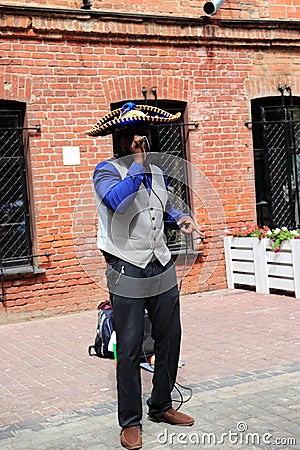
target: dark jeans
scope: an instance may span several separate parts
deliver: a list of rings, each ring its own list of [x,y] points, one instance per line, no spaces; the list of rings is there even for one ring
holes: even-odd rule
[[[179,296],[177,283],[164,292],[160,289],[156,294],[148,297],[139,297],[132,287],[132,296],[122,296],[118,290],[113,289],[113,285],[119,282],[124,272],[128,278],[148,279],[162,275],[167,271],[176,279],[175,268],[172,260],[164,267],[156,260],[149,263],[145,269],[140,268],[114,257],[106,255],[108,284],[111,288],[110,293],[113,309],[114,324],[117,337],[117,372],[118,414],[120,427],[141,426],[142,413],[140,361],[141,357],[144,329],[144,312],[146,307],[152,326],[152,336],[155,342],[155,367],[152,382],[153,386],[150,398],[147,402],[149,409],[149,415],[159,418],[172,406],[171,393],[176,379],[180,348],[181,334]],[[135,279],[131,284],[135,287]],[[121,276],[115,275],[119,272]]]

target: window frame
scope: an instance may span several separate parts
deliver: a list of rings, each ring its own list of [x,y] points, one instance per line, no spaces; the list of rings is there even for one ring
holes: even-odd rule
[[[33,270],[32,238],[29,202],[28,183],[28,176],[26,156],[27,153],[26,148],[27,141],[24,128],[26,104],[15,101],[0,101],[0,132],[3,139],[0,151],[0,161],[3,181],[5,171],[17,174],[19,183],[15,187],[11,181],[13,177],[7,179],[7,192],[0,192],[0,202],[7,211],[7,219],[0,224],[2,229],[6,230],[0,238],[2,251],[0,255],[1,272],[5,275],[32,272]],[[5,146],[5,139],[12,139],[11,148]],[[5,241],[9,235],[9,241]],[[7,120],[10,116],[11,120]]]
[[[267,225],[271,228],[286,226],[292,228],[299,225],[299,208],[295,208],[295,203],[300,203],[300,196],[299,187],[300,175],[297,176],[297,165],[299,165],[300,156],[298,144],[299,140],[300,116],[300,97],[273,96],[254,99],[251,101],[252,129],[254,160],[257,221],[259,226]],[[289,198],[285,210],[286,218],[279,222],[274,208],[274,189],[275,183],[272,184],[271,167],[272,161],[276,156],[280,157],[279,149],[282,154],[284,165],[279,167],[286,171],[286,180]],[[296,193],[292,193],[292,180],[296,177]],[[298,142],[295,141],[295,130],[298,130]],[[278,135],[283,140],[280,143]],[[269,140],[273,138],[274,134],[274,142]],[[279,178],[277,182],[279,185]]]
[[[146,104],[150,106],[154,106],[173,114],[181,112],[182,122],[171,124],[156,124],[151,127],[152,145],[155,152],[160,153],[161,147],[160,130],[170,127],[180,129],[180,134],[181,148],[179,154],[173,154],[178,158],[178,162],[183,162],[183,177],[184,181],[181,185],[182,187],[181,192],[178,192],[178,188],[173,192],[173,196],[176,200],[177,195],[187,207],[187,211],[183,211],[179,208],[180,212],[191,214],[192,208],[192,199],[190,190],[187,164],[184,164],[188,159],[187,132],[184,122],[184,117],[186,116],[187,102],[172,100],[148,100]],[[189,252],[194,254],[194,241],[188,236],[183,236],[175,222],[169,222],[165,221],[165,232],[167,239],[167,245],[172,255]],[[132,102],[138,105],[146,103],[144,101],[128,99],[111,104],[111,111],[121,107],[128,102]],[[169,189],[173,189],[175,184],[179,185],[178,180],[167,175],[167,180]],[[115,132],[113,135],[113,151],[115,157],[118,153],[118,142]],[[176,152],[165,152],[171,155]],[[176,205],[173,206],[177,209]]]

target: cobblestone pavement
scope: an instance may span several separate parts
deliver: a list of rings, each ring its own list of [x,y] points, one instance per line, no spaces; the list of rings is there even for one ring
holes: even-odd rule
[[[218,449],[300,449],[300,361],[299,300],[286,296],[258,294],[254,292],[238,290],[223,290],[210,293],[183,296],[181,300],[183,339],[181,359],[186,364],[179,370],[178,383],[193,390],[192,398],[182,406],[181,410],[195,417],[195,424],[192,428],[168,426],[147,421],[146,407],[143,423],[143,449],[199,448]],[[94,310],[74,314],[0,326],[1,347],[0,352],[0,449],[19,450],[120,449],[119,431],[116,416],[115,369],[113,361],[88,356],[87,348],[94,340],[97,314]],[[151,387],[151,373],[143,370],[144,404]],[[186,400],[189,395],[189,390],[180,388]]]

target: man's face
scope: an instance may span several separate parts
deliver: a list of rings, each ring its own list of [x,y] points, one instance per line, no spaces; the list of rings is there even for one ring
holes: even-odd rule
[[[151,144],[151,135],[150,131],[148,127],[129,127],[126,129],[118,132],[118,135],[119,139],[122,149],[122,155],[127,155],[131,154],[131,150],[130,149],[133,142],[136,137],[140,137],[145,136],[149,139],[149,144]]]

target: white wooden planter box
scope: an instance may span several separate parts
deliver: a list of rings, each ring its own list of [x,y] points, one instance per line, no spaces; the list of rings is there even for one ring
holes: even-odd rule
[[[280,252],[276,253],[271,249],[271,245],[269,239],[262,239],[247,237],[236,238],[230,236],[224,238],[225,257],[228,287],[233,289],[236,284],[255,286],[257,292],[266,293],[270,293],[270,288],[288,291],[295,293],[296,298],[300,298],[300,239],[295,239],[283,242],[280,248]]]

